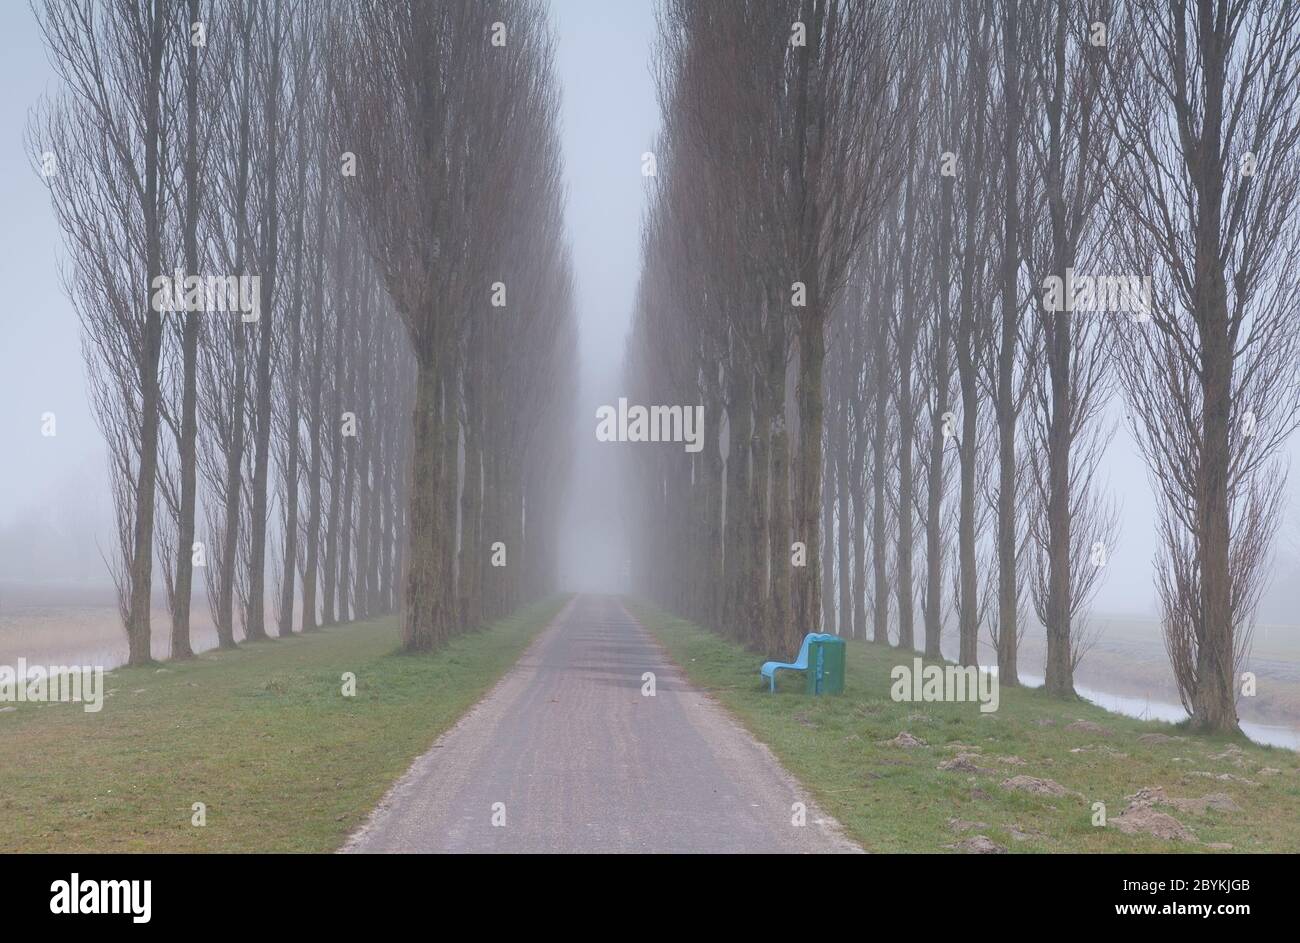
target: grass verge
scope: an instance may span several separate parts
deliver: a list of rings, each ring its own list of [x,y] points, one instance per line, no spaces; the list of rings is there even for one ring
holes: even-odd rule
[[[457,637],[434,654],[399,655],[399,627],[395,618],[329,629],[319,634],[243,645],[238,651],[206,653],[189,662],[114,671],[104,677],[109,694],[100,713],[86,713],[78,704],[21,704],[0,718],[0,851],[94,852],[320,852],[334,850],[363,820],[393,782],[515,663],[529,642],[558,613],[566,599],[559,596],[530,606],[486,629]],[[342,697],[342,673],[356,674],[356,696]],[[206,804],[206,826],[192,826],[192,805]]]
[[[774,696],[757,676],[761,658],[734,643],[638,601],[628,601],[629,610],[658,638],[692,683],[714,696],[763,742],[865,849],[877,852],[935,852],[972,849],[977,834],[1012,852],[1300,852],[1300,758],[1293,751],[1256,745],[1244,739],[1195,736],[1176,726],[1118,716],[1084,701],[1060,702],[1035,689],[1002,687],[998,711],[980,714],[977,703],[895,702],[890,697],[892,667],[911,664],[912,656],[882,645],[850,640],[847,646],[845,695],[819,698],[804,696],[802,674],[784,673]],[[1139,789],[1161,787],[1164,799],[1126,818],[1129,823],[1170,823],[1154,815],[1170,816],[1193,836],[1193,840],[1162,839],[1146,832],[1126,833],[1115,823]],[[1072,794],[1055,797],[1002,785],[1018,775],[1054,781]],[[886,743],[905,730],[925,744],[904,748]],[[942,770],[938,766],[964,753],[971,769]],[[1094,826],[1095,802],[1105,803],[1107,826]]]

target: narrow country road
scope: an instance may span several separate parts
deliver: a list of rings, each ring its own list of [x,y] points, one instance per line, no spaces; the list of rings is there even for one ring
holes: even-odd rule
[[[840,835],[839,825],[817,809],[775,758],[716,704],[686,682],[645,629],[613,597],[576,596],[544,631],[500,683],[414,764],[342,850],[352,852],[846,852],[861,850]],[[806,826],[791,824],[796,801],[807,805]],[[656,675],[656,696],[642,695],[644,672]]]

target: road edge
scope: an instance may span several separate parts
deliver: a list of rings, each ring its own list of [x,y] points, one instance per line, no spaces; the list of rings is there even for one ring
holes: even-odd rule
[[[541,626],[513,664],[503,672],[489,688],[427,747],[415,756],[405,771],[391,784],[360,825],[347,835],[343,842],[334,850],[332,854],[377,853],[360,851],[358,847],[392,806],[396,797],[416,776],[433,751],[441,748],[444,741],[482,710],[483,706],[507,681],[518,668],[520,664],[540,643],[545,634],[573,608],[579,595],[571,593],[566,601],[551,619]]]
[[[826,839],[833,844],[839,845],[842,853],[867,854],[868,850],[849,836],[841,822],[823,808],[813,795],[809,787],[789,770],[766,742],[760,738],[715,695],[695,683],[684,668],[676,661],[660,639],[627,605],[631,598],[620,594],[616,599],[626,615],[640,627],[658,649],[666,664],[672,666],[679,679],[701,696],[702,700],[713,708],[724,723],[749,740],[774,766],[799,802],[804,804],[809,822],[817,825]]]

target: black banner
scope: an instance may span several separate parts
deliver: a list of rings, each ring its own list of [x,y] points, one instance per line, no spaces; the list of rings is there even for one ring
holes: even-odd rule
[[[8,856],[0,859],[0,896],[8,930],[39,926],[140,933],[160,930],[243,931],[281,927],[334,931],[426,919],[454,927],[467,918],[497,925],[502,915],[541,920],[579,902],[584,912],[631,927],[647,918],[663,933],[665,913],[689,915],[696,924],[743,921],[768,926],[799,920],[810,903],[824,918],[876,926],[879,919],[902,918],[921,932],[943,930],[942,921],[1032,928],[1041,917],[1067,927],[1137,924],[1185,929],[1194,923],[1227,931],[1255,920],[1284,920],[1294,909],[1293,858],[1282,856],[884,856],[826,862],[734,858],[722,879],[716,865],[694,874],[691,862],[676,862],[670,873],[654,874],[664,861],[639,861],[626,872],[607,861],[594,873],[589,862],[566,861],[576,872],[567,879],[551,860],[543,877],[531,861],[480,856],[454,862],[423,856],[113,856]]]

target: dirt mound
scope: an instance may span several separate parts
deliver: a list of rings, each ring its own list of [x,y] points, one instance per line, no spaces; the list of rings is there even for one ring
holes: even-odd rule
[[[1167,801],[1164,787],[1156,786],[1154,787],[1143,787],[1133,794],[1125,797],[1129,802],[1131,807],[1139,805],[1150,805]]]
[[[943,771],[986,774],[995,772],[995,770],[979,766],[976,761],[983,759],[979,755],[962,752],[953,758],[938,764],[937,769]]]
[[[1031,794],[1056,798],[1069,797],[1081,798],[1080,794],[1069,789],[1054,781],[1026,775],[1018,775],[1002,782],[1001,787],[1009,789],[1027,792]]]
[[[895,738],[881,742],[885,745],[888,745],[905,748],[909,748],[924,747],[929,745],[925,741],[915,737],[906,731],[902,731]]]
[[[1132,795],[1125,797],[1130,801],[1129,810],[1140,807],[1148,807],[1156,805],[1167,805],[1181,812],[1202,815],[1209,809],[1222,812],[1240,812],[1244,810],[1226,793],[1212,793],[1199,798],[1185,798],[1169,797],[1163,787],[1144,787]]]
[[[1109,819],[1110,823],[1126,834],[1149,834],[1155,837],[1167,840],[1196,842],[1195,836],[1175,818],[1168,814],[1155,810],[1151,805],[1133,805],[1120,815]]]
[[[1091,721],[1078,719],[1065,727],[1066,731],[1081,732],[1085,732],[1101,736],[1111,736],[1112,732],[1110,729]]]

